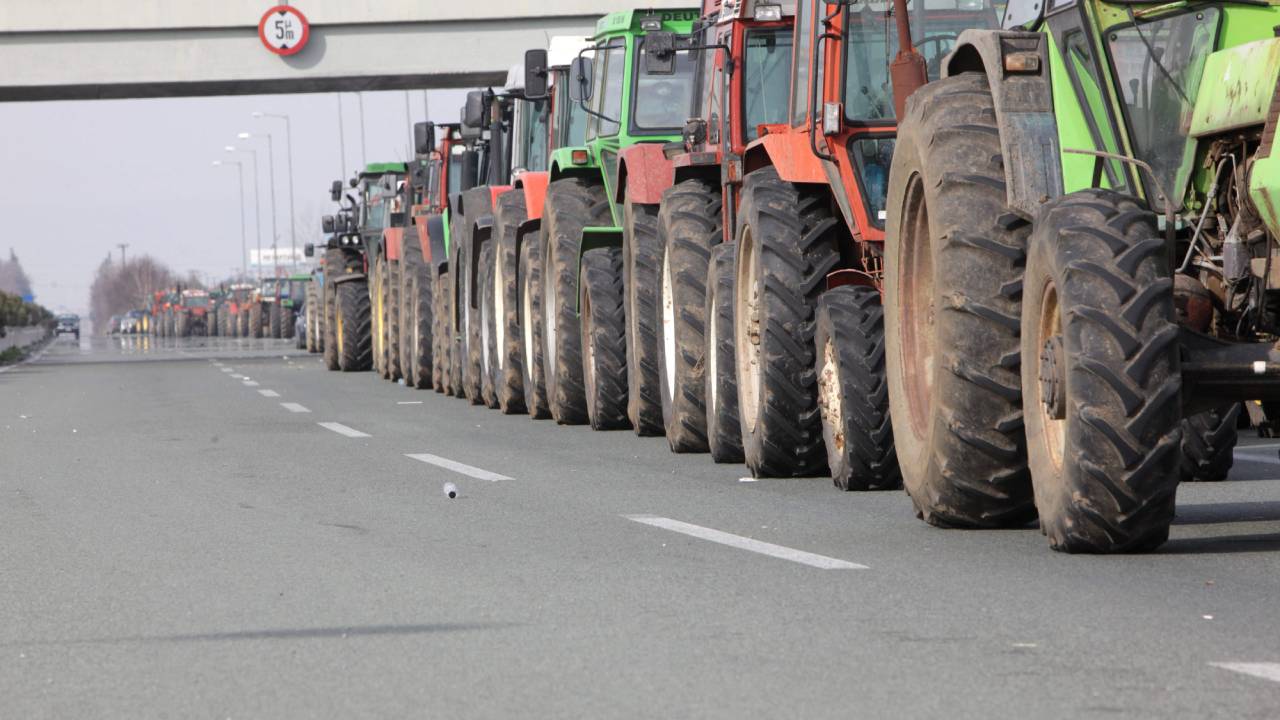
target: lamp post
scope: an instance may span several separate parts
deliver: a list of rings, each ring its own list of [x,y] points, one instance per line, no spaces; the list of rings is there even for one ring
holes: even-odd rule
[[[297,256],[296,239],[296,222],[294,188],[294,181],[292,165],[291,122],[288,114],[275,114],[259,112],[254,112],[253,116],[257,118],[265,118],[282,119],[285,123],[285,128],[287,152],[287,172],[289,180],[289,195],[291,246],[291,266],[296,269]]]
[[[271,234],[272,246],[274,247],[278,240],[277,221],[277,212],[274,175],[274,164],[273,137],[269,131],[265,134],[268,144],[269,172],[269,185],[271,205]],[[261,139],[263,134],[256,135],[246,132],[241,132],[236,136],[241,139]],[[275,272],[279,274],[278,258],[273,255],[273,259],[276,263]]]
[[[216,160],[211,163],[215,166],[224,166],[235,165],[238,173],[241,223],[242,237],[242,261],[244,264],[244,268],[243,272],[247,274],[248,262],[247,241],[245,217],[244,185],[243,180],[243,164],[239,161],[226,161]]]
[[[253,193],[255,201],[255,213],[258,256],[257,271],[257,277],[261,281],[261,263],[262,255],[260,205],[260,195],[258,181],[258,172],[256,150],[252,149],[238,149],[234,146],[228,145],[224,147],[227,152],[236,152],[247,153],[251,155],[253,159],[253,170],[254,188]]]
[[[335,99],[337,103],[340,159],[340,173],[339,177],[345,181],[346,176],[345,159],[345,134],[342,104],[341,100],[342,94],[339,92],[334,94]]]
[[[358,105],[360,118],[361,152],[361,166],[360,170],[363,170],[367,163],[366,143],[365,134],[365,116],[363,102],[363,96],[361,92],[357,92]]]

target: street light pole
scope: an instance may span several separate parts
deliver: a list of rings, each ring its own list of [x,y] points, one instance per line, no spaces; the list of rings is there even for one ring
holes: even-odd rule
[[[213,165],[217,166],[228,165],[235,165],[238,173],[238,179],[240,206],[240,212],[242,236],[242,259],[241,278],[247,274],[249,264],[248,259],[245,208],[243,173],[243,164],[239,161],[213,161]]]
[[[296,221],[294,189],[294,181],[292,164],[291,121],[287,114],[260,113],[253,113],[257,117],[283,119],[285,123],[287,154],[287,172],[289,180],[289,195],[291,246],[291,267],[296,268],[297,259],[296,236]]]
[[[367,165],[367,160],[365,132],[365,116],[363,102],[363,97],[361,92],[357,92],[360,119],[361,151],[362,155],[361,160],[361,170]]]
[[[268,144],[270,198],[271,202],[271,245],[273,249],[274,273],[279,276],[279,263],[274,250],[278,241],[277,218],[278,213],[277,209],[274,176],[274,162],[273,135],[268,130],[266,137]],[[242,139],[261,138],[262,134],[256,135],[246,132],[242,132],[237,135]]]
[[[345,158],[345,135],[342,104],[341,99],[341,93],[339,92],[334,94],[337,102],[338,116],[339,139],[340,159],[340,178],[345,182],[346,177]]]
[[[227,152],[236,152],[247,153],[251,155],[253,159],[253,172],[254,188],[253,193],[255,201],[255,213],[258,256],[258,261],[256,269],[258,279],[261,280],[262,245],[261,238],[260,195],[258,180],[258,171],[256,150],[252,149],[238,149],[233,146],[229,145],[225,148]]]

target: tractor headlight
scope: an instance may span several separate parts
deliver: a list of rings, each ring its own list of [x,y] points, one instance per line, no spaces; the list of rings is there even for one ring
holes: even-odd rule
[[[766,5],[757,5],[754,10],[754,19],[757,21],[778,21],[782,19],[782,9],[781,5],[768,4]]]

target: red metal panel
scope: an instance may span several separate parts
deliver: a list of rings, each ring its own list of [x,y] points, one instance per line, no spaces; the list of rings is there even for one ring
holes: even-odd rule
[[[525,196],[527,217],[532,220],[541,219],[545,197],[550,178],[549,172],[541,171],[531,171],[521,174],[520,180]]]
[[[417,234],[423,259],[426,263],[431,261],[431,254],[430,243],[427,226],[424,222],[414,225],[414,230]]]
[[[490,206],[495,207],[499,196],[512,189],[513,186],[509,185],[494,185],[490,187]]]
[[[744,162],[746,172],[770,165],[776,168],[781,179],[795,183],[806,183],[827,184],[828,180],[822,168],[821,162],[810,149],[808,132],[796,130],[786,132],[768,134],[752,143],[748,147]]]
[[[616,202],[621,203],[628,199],[634,202],[644,204],[657,204],[661,202],[662,193],[674,183],[674,168],[671,160],[665,157],[660,143],[640,143],[620,150],[618,161],[619,163],[618,186],[615,195]]]
[[[393,261],[399,261],[401,256],[401,247],[404,231],[403,227],[386,228],[383,232],[383,239],[386,249],[387,259]]]

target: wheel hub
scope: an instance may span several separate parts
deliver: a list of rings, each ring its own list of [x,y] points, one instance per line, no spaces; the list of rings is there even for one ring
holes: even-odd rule
[[[1042,402],[1047,415],[1053,420],[1062,420],[1066,418],[1065,387],[1066,382],[1063,343],[1061,335],[1054,335],[1045,340],[1041,351],[1039,367],[1039,378]]]

